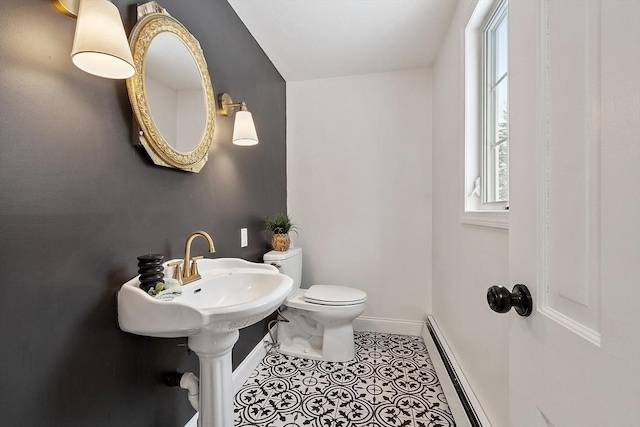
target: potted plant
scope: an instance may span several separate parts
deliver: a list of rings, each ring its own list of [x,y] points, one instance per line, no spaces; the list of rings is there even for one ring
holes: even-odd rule
[[[293,231],[297,233],[297,227],[288,216],[286,213],[279,213],[272,217],[268,217],[265,221],[265,230],[273,233],[272,235],[271,244],[274,250],[279,251],[287,251],[290,246],[290,242],[289,231]]]

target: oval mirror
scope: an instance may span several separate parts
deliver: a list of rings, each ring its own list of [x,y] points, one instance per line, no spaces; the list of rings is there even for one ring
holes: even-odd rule
[[[215,125],[215,97],[204,56],[198,42],[179,21],[167,14],[165,10],[152,2],[154,9],[140,17],[130,36],[130,40],[136,73],[133,77],[127,80],[127,86],[134,115],[139,126],[139,141],[155,164],[198,173],[207,161]]]

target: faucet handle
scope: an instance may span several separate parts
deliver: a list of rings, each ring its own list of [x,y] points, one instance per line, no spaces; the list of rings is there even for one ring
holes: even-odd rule
[[[182,261],[178,260],[179,261],[175,261],[168,264],[169,267],[174,267],[174,269],[173,278],[178,281],[178,282],[181,286],[183,283]]]
[[[197,263],[196,261],[205,258],[202,256],[191,257],[190,276],[195,276],[195,275],[199,276],[199,272],[197,267]]]

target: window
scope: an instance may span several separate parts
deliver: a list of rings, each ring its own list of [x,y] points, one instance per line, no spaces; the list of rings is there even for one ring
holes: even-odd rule
[[[461,219],[465,223],[502,228],[508,228],[509,174],[508,101],[508,9],[506,0],[479,0],[465,31],[465,147],[464,208]]]
[[[497,208],[505,208],[508,201],[509,181],[508,148],[508,80],[507,18],[506,0],[504,1],[492,15],[483,31],[483,128],[482,142],[483,150],[483,174],[482,197],[484,204],[501,203]]]

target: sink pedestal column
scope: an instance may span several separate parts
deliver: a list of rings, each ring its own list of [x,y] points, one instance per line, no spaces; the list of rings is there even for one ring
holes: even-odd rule
[[[198,355],[200,364],[199,386],[199,402],[198,427],[224,427],[233,426],[233,397],[232,370],[232,358],[231,351],[239,336],[238,330],[219,333],[205,333],[188,337],[188,347]]]

